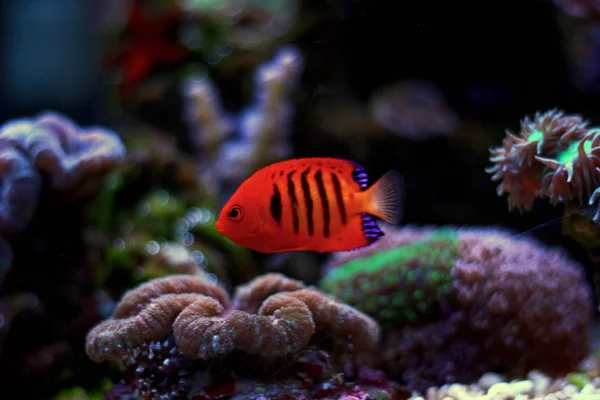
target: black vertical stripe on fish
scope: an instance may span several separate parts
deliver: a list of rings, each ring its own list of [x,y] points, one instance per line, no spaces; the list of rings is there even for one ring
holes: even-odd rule
[[[299,232],[299,226],[298,207],[298,203],[297,198],[295,192],[295,186],[293,180],[292,182],[292,177],[296,171],[291,171],[287,176],[287,182],[288,194],[291,200],[291,206],[293,222],[294,231],[297,235]]]
[[[283,207],[282,206],[282,201],[280,192],[278,186],[275,184],[273,184],[273,194],[271,195],[270,206],[270,211],[271,215],[277,222],[279,224],[281,223],[282,211]]]
[[[313,206],[313,200],[311,196],[310,188],[307,177],[310,171],[310,167],[302,172],[301,177],[301,184],[305,201],[306,207],[306,213],[308,228],[308,232],[311,237],[314,233]]]
[[[331,173],[331,177],[334,188],[337,203],[341,218],[342,224],[346,225],[347,221],[347,217],[344,203],[342,195],[341,183],[338,177],[335,173]]]
[[[327,195],[325,188],[321,169],[315,174],[315,178],[317,185],[319,194],[323,211],[323,234],[325,238],[328,238],[330,233],[330,213]]]

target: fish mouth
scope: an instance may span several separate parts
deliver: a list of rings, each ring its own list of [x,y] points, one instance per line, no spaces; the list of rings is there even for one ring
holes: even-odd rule
[[[217,220],[216,224],[215,222],[215,227],[219,234],[223,234],[222,233],[223,226],[221,221],[219,220]]]

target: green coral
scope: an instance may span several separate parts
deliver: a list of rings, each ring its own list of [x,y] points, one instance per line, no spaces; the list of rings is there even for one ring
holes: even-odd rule
[[[574,372],[567,375],[567,381],[572,384],[578,387],[580,390],[589,383],[590,383],[590,379],[589,378],[585,373],[579,372]]]
[[[458,254],[459,237],[456,231],[449,229],[438,229],[425,238],[403,246],[382,251],[368,257],[355,259],[335,269],[321,280],[319,287],[325,291],[375,318],[385,327],[416,323],[420,319],[435,312],[439,306],[439,301],[448,294],[452,286],[451,272]]]

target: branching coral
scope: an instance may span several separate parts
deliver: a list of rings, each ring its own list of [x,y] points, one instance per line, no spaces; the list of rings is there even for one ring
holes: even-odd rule
[[[242,301],[230,301],[223,288],[198,277],[175,275],[150,281],[127,293],[116,308],[112,318],[99,324],[89,332],[86,350],[90,358],[98,362],[105,360],[119,361],[132,349],[150,341],[161,340],[172,330],[180,352],[191,358],[205,359],[228,354],[237,349],[252,354],[267,356],[282,356],[295,353],[307,346],[314,332],[333,333],[338,340],[348,343],[358,350],[373,348],[379,339],[379,329],[376,323],[364,314],[332,299],[312,288],[300,288],[299,281],[288,281],[279,274],[269,274],[252,281],[238,289]],[[229,304],[253,304],[254,300],[269,294],[256,314],[234,309]],[[293,291],[272,292],[288,289]]]
[[[195,142],[201,145],[203,150],[212,164],[207,166],[218,177],[227,181],[237,182],[246,178],[253,171],[267,164],[289,156],[290,152],[289,142],[290,121],[293,116],[294,109],[289,99],[296,86],[303,67],[303,59],[299,51],[294,47],[284,47],[277,52],[272,61],[257,67],[254,78],[256,88],[252,104],[240,112],[239,117],[233,120],[222,111],[217,89],[209,79],[189,79],[184,86],[184,95],[187,102],[186,118]],[[231,136],[230,140],[224,141]]]
[[[501,230],[465,228],[454,230],[436,230],[432,228],[406,228],[399,230],[385,227],[385,239],[364,250],[333,257],[333,270],[322,280],[322,286],[341,296],[351,304],[380,319],[398,307],[393,301],[377,302],[378,308],[364,308],[372,297],[385,296],[390,285],[396,288],[395,297],[414,298],[417,291],[427,289],[434,306],[428,315],[445,327],[434,330],[449,332],[443,346],[419,346],[413,339],[431,328],[428,323],[415,325],[410,319],[396,318],[385,322],[395,321],[405,344],[391,349],[390,360],[396,360],[389,365],[390,371],[412,385],[433,384],[444,376],[443,364],[431,363],[434,359],[445,359],[452,354],[436,354],[449,346],[475,352],[472,360],[484,360],[487,368],[540,369],[552,374],[568,372],[588,353],[592,305],[591,292],[578,265],[569,260],[561,250],[545,248],[531,239],[516,239]],[[425,272],[412,285],[407,277],[399,284],[396,275],[408,276],[416,266]],[[449,281],[440,278],[433,286],[429,278],[439,266],[443,276],[450,276],[450,287],[439,292]],[[472,371],[451,371],[453,377],[472,376]],[[445,248],[440,249],[440,238],[446,235]],[[405,336],[414,328],[414,336]],[[468,369],[471,365],[456,365]],[[423,353],[413,354],[418,348]],[[444,325],[452,322],[454,327]],[[411,351],[405,354],[403,348]]]
[[[290,30],[295,21],[300,8],[298,0],[284,0],[274,3],[251,1],[224,0],[226,1],[180,1],[182,9],[188,19],[184,33],[184,40],[189,43],[191,48],[197,51],[202,51],[207,61],[213,63],[218,62],[227,52],[227,48],[233,47],[238,50],[249,51],[260,51],[273,45],[275,41]],[[201,30],[214,25],[226,33],[212,41],[210,35],[203,35]],[[204,36],[210,36],[205,46],[197,46],[197,39],[202,40]]]
[[[125,148],[116,133],[104,128],[96,127],[81,129],[71,120],[57,113],[51,112],[45,112],[31,119],[25,119],[12,121],[4,126],[0,132],[0,138],[12,144],[30,157],[38,170],[43,174],[49,176],[53,187],[58,190],[70,189],[81,182],[86,177],[93,176],[107,172],[123,161],[125,154]]]

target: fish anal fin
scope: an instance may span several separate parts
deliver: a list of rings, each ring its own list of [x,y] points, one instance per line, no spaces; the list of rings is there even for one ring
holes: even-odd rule
[[[383,231],[379,228],[376,222],[373,217],[366,213],[362,213],[361,218],[362,231],[364,235],[368,242],[377,240],[379,238],[384,235]]]

